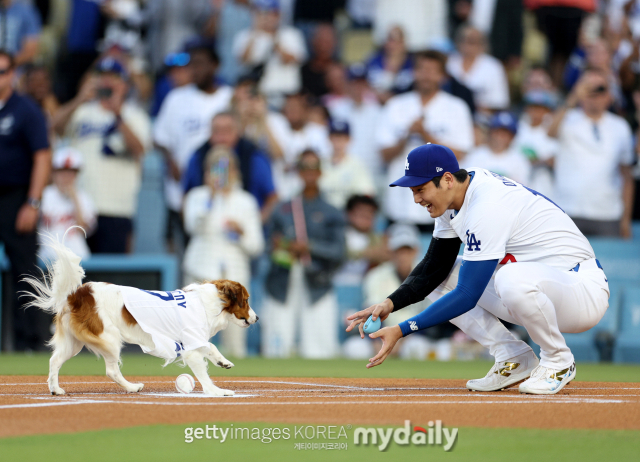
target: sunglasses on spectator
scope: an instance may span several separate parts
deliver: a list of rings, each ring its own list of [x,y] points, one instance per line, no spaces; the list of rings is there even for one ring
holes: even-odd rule
[[[0,75],[3,75],[7,74],[12,71],[12,68],[6,68],[4,69],[0,69]]]
[[[187,53],[175,53],[167,56],[165,60],[165,65],[168,67],[181,67],[185,66],[189,63],[190,59],[190,55]]]
[[[608,88],[604,85],[600,85],[596,87],[591,91],[592,94],[597,95],[603,94],[607,92],[608,90]]]

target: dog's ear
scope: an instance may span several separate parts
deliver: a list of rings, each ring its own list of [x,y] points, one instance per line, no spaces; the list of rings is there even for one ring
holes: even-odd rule
[[[224,308],[231,309],[235,306],[243,307],[248,297],[248,293],[244,286],[236,281],[226,280],[217,280],[212,282],[216,287],[218,291],[225,299],[227,306]]]

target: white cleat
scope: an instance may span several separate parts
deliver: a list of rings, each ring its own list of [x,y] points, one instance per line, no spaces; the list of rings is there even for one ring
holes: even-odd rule
[[[519,386],[520,393],[537,394],[556,394],[576,377],[576,367],[574,362],[572,365],[565,369],[559,371],[541,366],[539,366],[532,372],[531,377]]]
[[[533,351],[529,351],[521,355],[506,361],[496,362],[484,378],[471,380],[467,382],[466,387],[472,391],[497,391],[502,390],[522,380],[529,378],[533,370],[538,366],[539,362],[537,357]]]

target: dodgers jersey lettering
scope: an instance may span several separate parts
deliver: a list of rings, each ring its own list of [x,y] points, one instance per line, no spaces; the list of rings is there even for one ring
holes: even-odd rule
[[[460,238],[464,244],[464,260],[475,261],[498,259],[503,263],[509,262],[540,262],[562,270],[570,270],[578,263],[595,257],[594,251],[586,238],[569,217],[560,207],[544,196],[510,179],[481,168],[466,169],[473,177],[466,194],[462,207],[457,213],[453,210],[447,210],[442,216],[437,218],[433,235],[439,238]]]

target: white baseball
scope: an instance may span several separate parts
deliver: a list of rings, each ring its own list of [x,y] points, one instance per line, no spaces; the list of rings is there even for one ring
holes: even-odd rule
[[[188,394],[192,392],[195,387],[195,381],[193,377],[189,374],[182,374],[177,377],[176,382],[176,389],[181,393]]]

